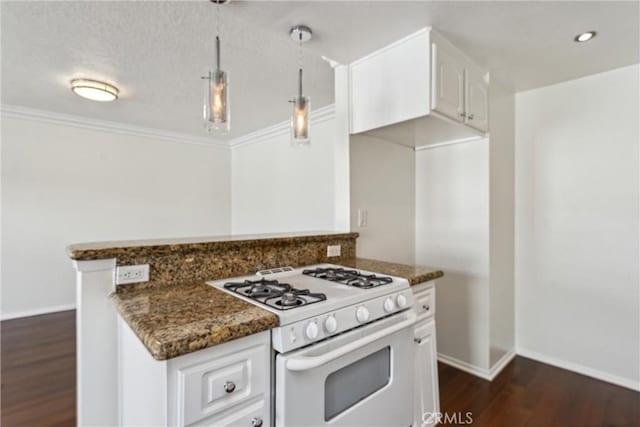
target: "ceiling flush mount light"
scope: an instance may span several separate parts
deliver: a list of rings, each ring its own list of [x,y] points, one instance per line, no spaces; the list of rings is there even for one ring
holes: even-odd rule
[[[575,36],[574,41],[579,43],[586,42],[592,39],[597,35],[596,31],[588,31]]]
[[[309,27],[302,25],[294,26],[290,31],[290,36],[299,46],[298,92],[297,95],[290,101],[293,106],[291,121],[291,140],[292,144],[297,146],[310,144],[309,115],[310,111],[310,98],[303,96],[302,78],[303,74],[302,59],[302,43],[310,40],[312,36],[312,32]]]
[[[75,79],[70,82],[72,91],[76,94],[87,99],[100,102],[107,102],[116,100],[118,97],[119,91],[117,87],[104,82],[87,79]]]
[[[205,124],[205,128],[208,132],[221,135],[226,134],[230,131],[230,110],[228,101],[229,91],[229,87],[227,77],[227,73],[220,68],[220,5],[227,3],[227,0],[209,0],[216,5],[216,37],[215,41],[216,57],[216,63],[215,70],[209,71],[208,76],[201,77],[206,80],[204,105],[203,112]]]

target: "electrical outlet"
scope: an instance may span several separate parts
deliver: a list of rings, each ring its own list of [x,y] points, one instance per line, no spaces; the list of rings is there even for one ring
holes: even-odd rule
[[[144,265],[121,266],[116,268],[116,284],[120,285],[121,284],[148,282],[149,280],[149,264],[142,264]]]
[[[337,257],[341,255],[341,246],[339,245],[330,245],[328,246],[327,247],[327,257]]]

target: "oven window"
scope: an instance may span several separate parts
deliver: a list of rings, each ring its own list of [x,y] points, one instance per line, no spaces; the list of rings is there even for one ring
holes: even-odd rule
[[[325,384],[325,421],[329,420],[380,389],[389,383],[390,375],[390,347],[386,347],[332,373],[327,378]]]

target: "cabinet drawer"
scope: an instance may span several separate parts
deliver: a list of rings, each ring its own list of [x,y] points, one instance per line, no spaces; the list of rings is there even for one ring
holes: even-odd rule
[[[269,370],[264,355],[264,346],[257,346],[240,352],[205,362],[179,368],[177,372],[178,420],[181,425],[188,425],[223,411],[232,406],[237,405],[262,394],[268,379]]]
[[[217,414],[209,418],[197,422],[190,425],[194,427],[197,426],[236,427],[255,427],[253,426],[269,427],[270,423],[268,418],[267,403],[265,399],[260,400],[232,408],[228,411],[222,414]]]
[[[431,288],[426,291],[418,293],[414,295],[415,299],[415,303],[414,307],[416,312],[418,316],[418,322],[422,320],[427,319],[431,317],[435,314],[435,289]]]

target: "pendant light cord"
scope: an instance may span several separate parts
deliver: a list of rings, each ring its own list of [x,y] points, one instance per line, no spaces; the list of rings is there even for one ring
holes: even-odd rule
[[[216,71],[220,71],[220,40],[219,36],[220,32],[220,4],[219,0],[216,4]]]
[[[298,96],[301,98],[302,96],[302,83],[303,65],[302,46],[302,42],[303,36],[301,31],[299,34],[299,54],[298,56],[299,74]]]
[[[220,1],[216,2],[216,37],[218,37],[220,33]]]

